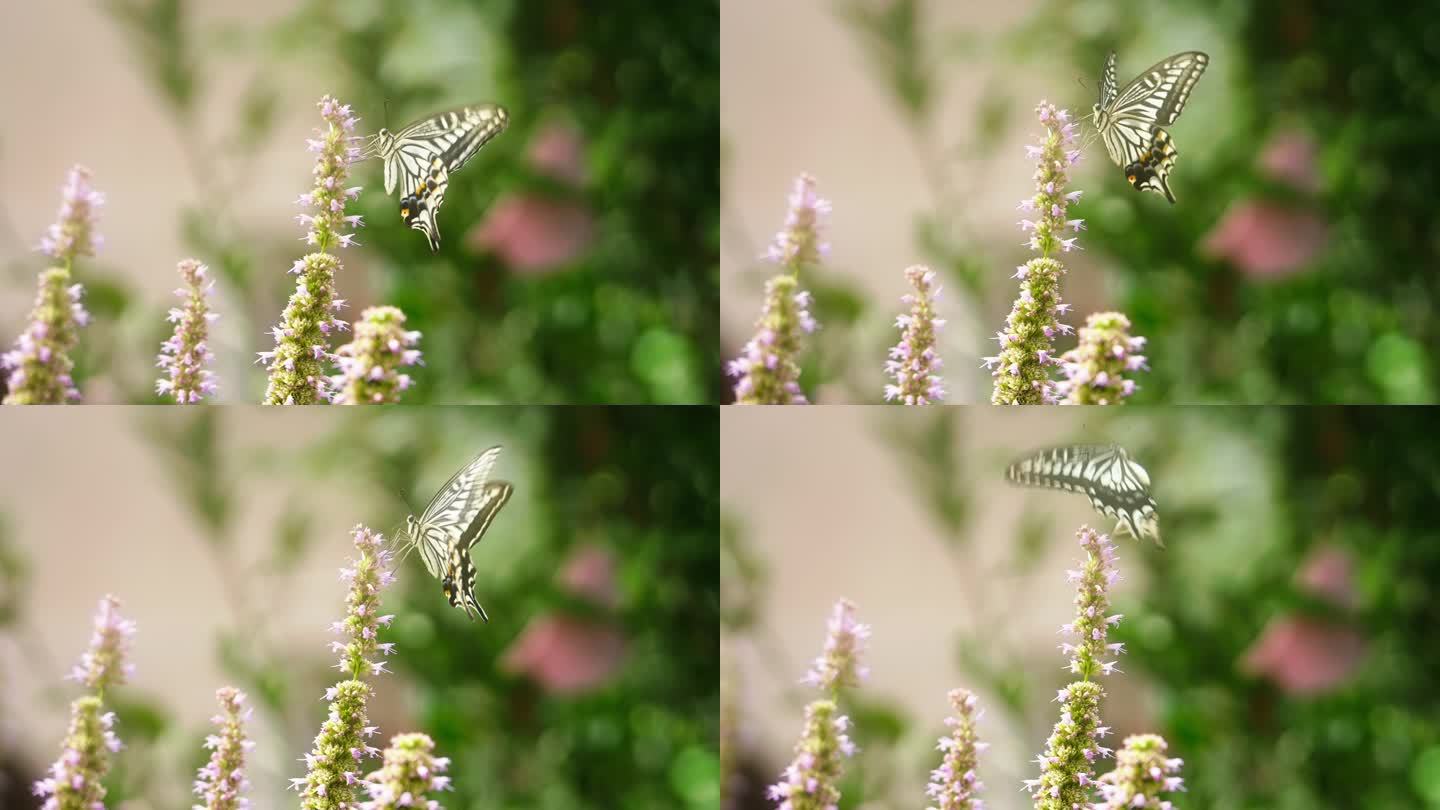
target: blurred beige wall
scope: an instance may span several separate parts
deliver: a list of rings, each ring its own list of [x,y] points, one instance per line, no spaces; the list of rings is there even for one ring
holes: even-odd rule
[[[721,505],[742,522],[749,548],[768,566],[762,625],[783,656],[746,638],[726,647],[725,655],[739,671],[742,740],[777,765],[787,761],[802,724],[801,712],[786,698],[822,647],[829,610],[839,597],[851,599],[874,632],[865,659],[871,673],[864,692],[898,702],[918,723],[901,747],[902,764],[938,765],[934,739],[949,711],[946,693],[959,685],[977,689],[988,711],[980,732],[994,747],[981,759],[986,805],[1001,810],[1031,806],[1019,782],[1035,776],[1033,763],[1056,719],[1052,691],[1067,682],[1056,628],[1071,620],[1073,592],[1065,573],[1081,558],[1073,534],[1084,523],[1107,532],[1114,528],[1078,495],[1010,487],[1003,479],[1004,464],[1016,453],[1084,436],[1085,409],[1008,410],[982,406],[960,409],[957,449],[965,474],[954,486],[969,488],[973,497],[969,548],[959,562],[946,551],[946,537],[910,490],[913,480],[900,466],[903,457],[887,447],[886,432],[903,423],[926,425],[933,412],[922,409],[835,406],[818,408],[722,408]],[[1020,731],[1005,721],[996,696],[957,668],[955,629],[985,632],[1030,664],[1033,727]],[[1105,721],[1120,733],[1150,725],[1144,678],[1129,673],[1106,679]],[[1013,577],[1003,571],[1012,554],[1020,514],[1026,508],[1041,510],[1054,520],[1048,548],[1029,576]],[[1122,593],[1138,588],[1145,578],[1131,554],[1134,540],[1118,537]],[[923,807],[925,770],[901,775],[896,798],[903,805]]]

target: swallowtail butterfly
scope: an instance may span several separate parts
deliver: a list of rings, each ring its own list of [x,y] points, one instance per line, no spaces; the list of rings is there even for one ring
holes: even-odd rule
[[[505,130],[508,124],[508,112],[500,105],[486,104],[444,112],[421,120],[395,133],[383,128],[370,139],[365,151],[365,157],[379,157],[384,162],[384,186],[387,194],[393,194],[398,183],[400,190],[400,210],[403,221],[426,236],[432,251],[438,251],[440,237],[436,218],[447,188],[450,175],[458,171],[487,143]]]
[[[1209,55],[1196,50],[1177,54],[1154,65],[1121,89],[1117,89],[1115,52],[1111,52],[1106,60],[1099,101],[1093,108],[1093,121],[1112,161],[1124,169],[1127,180],[1137,189],[1162,194],[1173,204],[1175,199],[1168,185],[1168,175],[1178,154],[1169,133],[1162,127],[1171,125],[1179,118],[1193,88],[1208,65]]]
[[[1150,496],[1150,479],[1144,468],[1129,457],[1126,451],[1117,445],[1080,445],[1044,449],[1011,464],[1007,471],[1007,479],[1018,485],[1061,489],[1085,494],[1098,512],[1116,520],[1136,538],[1150,536],[1160,546],[1155,500]]]
[[[461,607],[471,619],[476,613],[487,622],[489,617],[473,595],[476,573],[470,552],[472,547],[481,539],[495,517],[511,496],[513,488],[510,483],[488,479],[502,448],[497,446],[484,451],[454,475],[428,504],[420,518],[407,517],[404,541],[412,548],[417,549],[428,572],[441,580],[443,592],[452,606]]]

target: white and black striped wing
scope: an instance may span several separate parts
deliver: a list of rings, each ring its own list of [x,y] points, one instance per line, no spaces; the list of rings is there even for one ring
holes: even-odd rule
[[[436,217],[448,187],[448,174],[443,161],[439,156],[432,159],[429,176],[415,188],[415,193],[401,198],[401,219],[412,229],[420,230],[425,236],[432,251],[438,251],[440,239]]]
[[[1150,495],[1150,479],[1143,467],[1131,459],[1123,448],[1117,446],[1080,445],[1045,449],[1013,463],[1007,470],[1007,477],[1011,482],[1024,486],[1052,488],[1085,494],[1098,512],[1116,520],[1137,538],[1149,536],[1159,543],[1156,503]]]
[[[473,514],[460,537],[449,547],[445,572],[442,581],[442,587],[449,603],[464,610],[468,617],[473,618],[477,614],[488,623],[488,616],[474,594],[476,571],[470,549],[482,538],[495,517],[513,493],[513,486],[507,482],[496,481],[485,484],[474,500],[475,506]]]
[[[1126,167],[1139,161],[1143,153],[1150,149],[1155,128],[1173,124],[1183,110],[1194,87],[1208,65],[1208,55],[1196,50],[1177,54],[1154,65],[1117,92],[1114,79],[1115,53],[1108,57],[1102,82],[1100,106],[1105,115],[1100,133],[1110,157],[1117,166]]]
[[[1107,109],[1118,94],[1118,86],[1116,74],[1116,53],[1112,50],[1107,57],[1103,71],[1100,92],[1099,106],[1103,109]]]
[[[502,448],[497,446],[485,450],[454,474],[430,501],[416,524],[418,536],[410,538],[418,549],[428,572],[439,579],[443,576],[450,547],[458,542],[476,513],[477,494],[482,493]]]
[[[428,174],[433,158],[440,157],[448,173],[457,172],[487,143],[503,132],[508,125],[508,112],[499,105],[487,104],[448,111],[421,120],[396,133],[393,146],[385,155],[385,185],[387,194],[393,194],[398,181],[402,197],[414,190]]]
[[[385,193],[392,194],[399,185],[402,219],[412,228],[423,232],[433,252],[439,248],[438,211],[443,202],[449,176],[464,166],[484,145],[504,131],[508,124],[508,113],[502,106],[486,104],[449,111],[419,121],[388,138],[380,153],[384,163]]]

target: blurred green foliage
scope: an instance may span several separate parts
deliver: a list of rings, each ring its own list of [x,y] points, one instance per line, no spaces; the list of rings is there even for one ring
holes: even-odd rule
[[[355,177],[367,189],[355,206],[366,223],[337,283],[346,299],[399,306],[421,332],[425,364],[405,402],[702,403],[719,400],[718,362],[718,0],[671,4],[624,0],[599,6],[576,0],[372,0],[344,3],[304,0],[277,21],[203,20],[194,0],[103,0],[99,4],[131,44],[135,66],[172,114],[181,158],[198,192],[178,223],[187,249],[215,269],[223,287],[221,314],[243,333],[242,345],[215,348],[248,356],[272,343],[268,333],[292,289],[285,271],[299,252],[291,235],[253,233],[232,203],[251,184],[262,147],[283,139],[302,154],[304,133],[277,130],[277,119],[295,120],[292,94],[281,91],[299,73],[357,109],[364,135],[384,126],[395,129],[437,110],[481,102],[501,103],[511,111],[510,128],[452,180],[441,217],[443,244],[438,255],[400,221],[396,200],[383,194],[378,160],[357,166]],[[167,330],[162,308],[141,304],[121,269],[106,266],[80,266],[97,317],[76,357],[80,382],[106,376],[121,401],[155,402],[148,366]],[[474,242],[486,222],[535,250],[574,239],[575,249],[546,267],[528,268]],[[578,140],[577,179],[566,180],[536,164],[530,150],[559,131]],[[248,76],[236,103],[211,124],[197,110],[229,76]],[[264,384],[258,367],[224,385],[232,397],[256,402]]]

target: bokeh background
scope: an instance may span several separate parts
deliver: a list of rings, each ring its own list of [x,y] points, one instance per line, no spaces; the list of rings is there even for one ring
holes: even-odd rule
[[[1214,0],[1021,0],[1005,3],[950,3],[921,0],[731,0],[722,9],[722,327],[725,358],[733,358],[755,329],[764,281],[774,269],[758,258],[782,222],[793,177],[809,171],[835,209],[829,220],[830,260],[801,283],[815,294],[820,331],[811,341],[801,382],[818,402],[880,402],[886,349],[896,343],[905,266],[928,263],[947,283],[940,314],[950,320],[940,345],[953,402],[989,401],[991,379],[980,367],[1017,293],[1012,269],[1029,257],[1015,204],[1034,192],[1024,146],[1041,132],[1033,108],[1044,98],[1085,116],[1094,104],[1106,52],[1117,50],[1121,82],[1180,49],[1206,50],[1212,61],[1171,133],[1181,155],[1170,179],[1178,204],[1130,188],[1097,141],[1086,149],[1070,183],[1085,194],[1072,214],[1086,219],[1080,253],[1067,253],[1063,293],[1079,326],[1088,313],[1120,309],[1149,340],[1150,373],[1140,375],[1137,402],[1369,403],[1430,402],[1437,397],[1436,256],[1440,233],[1426,202],[1440,177],[1433,133],[1424,124],[1440,113],[1440,26],[1426,3],[1387,3],[1384,14],[1343,2],[1231,3]]]
[[[727,810],[772,807],[762,794],[790,760],[812,690],[798,683],[824,642],[826,620],[836,599],[850,598],[874,632],[864,659],[871,676],[842,700],[860,753],[848,763],[842,808],[922,808],[952,687],[973,688],[986,710],[979,733],[994,746],[979,760],[987,807],[1009,810],[1032,806],[1020,783],[1038,775],[1034,762],[1057,719],[1056,690],[1069,681],[1056,629],[1072,619],[1073,588],[1065,576],[1080,558],[1074,532],[1082,525],[1112,530],[1081,495],[1011,487],[1002,476],[1014,456],[1054,443],[1120,441],[1151,475],[1165,548],[1117,537],[1121,577],[1111,603],[1125,617],[1114,633],[1127,646],[1100,712],[1118,742],[1131,733],[1161,733],[1185,764],[1186,792],[1176,806],[1250,808],[1440,807],[1440,705],[1435,696],[1437,585],[1440,581],[1440,459],[1431,408],[1196,407],[1014,410],[983,407],[940,409],[722,409],[722,760]]]
[[[178,412],[142,408],[22,409],[0,420],[0,442],[10,460],[0,482],[0,808],[39,807],[29,788],[58,754],[76,686],[61,679],[86,646],[97,600],[113,592],[137,624],[132,683],[106,694],[125,747],[108,782],[110,808],[187,809],[217,688],[228,683],[247,691],[254,706],[251,797],[258,808],[294,806],[295,794],[284,791],[325,717],[324,690],[336,680],[328,626],[343,616],[345,586],[335,573],[355,556],[349,529],[361,522],[389,535],[474,453],[496,443],[506,446],[494,476],[514,482],[516,493],[475,551],[478,596],[492,620],[467,622],[412,553],[382,600],[397,619],[382,640],[397,643],[388,674],[375,677],[370,716],[384,740],[407,730],[433,735],[439,755],[451,757],[455,791],[440,797],[446,808],[714,808],[718,798],[718,576],[718,427],[714,408],[390,408],[347,413],[255,407]]]
[[[215,348],[223,400],[257,402],[264,390],[263,369],[253,365],[294,286],[285,270],[304,252],[294,199],[310,187],[313,158],[304,143],[320,120],[315,103],[327,92],[356,108],[362,134],[400,126],[439,110],[486,100],[505,104],[511,126],[453,178],[440,219],[443,247],[433,256],[419,233],[402,227],[396,200],[384,195],[378,160],[356,167],[361,248],[344,250],[338,284],[350,318],[374,303],[400,306],[423,336],[425,364],[405,402],[671,403],[717,401],[718,13],[716,0],[678,4],[626,0],[598,6],[578,0],[252,0],[79,0],[8,7],[0,37],[9,67],[0,78],[0,339],[12,343],[31,307],[44,258],[33,250],[60,205],[60,187],[71,165],[84,163],[107,198],[98,226],[107,241],[98,258],[76,262],[95,323],[83,330],[77,375],[87,402],[144,402],[153,399],[154,367],[182,257],[204,260],[219,278]]]

